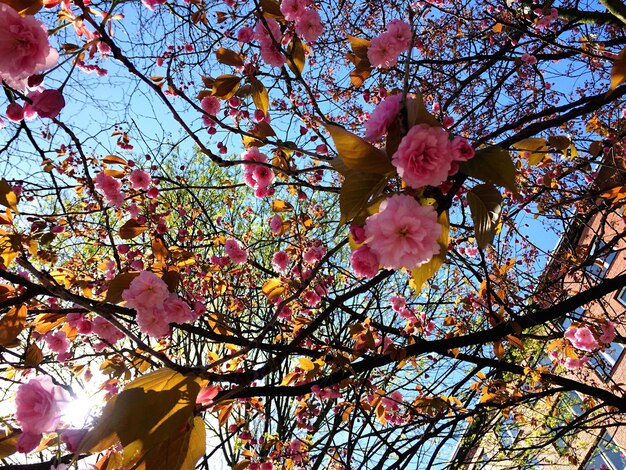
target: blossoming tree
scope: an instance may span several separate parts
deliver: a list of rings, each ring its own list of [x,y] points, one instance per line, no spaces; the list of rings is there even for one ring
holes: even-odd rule
[[[292,0],[220,1],[0,0],[0,78],[4,93],[0,128],[3,178],[0,182],[0,346],[4,395],[0,456],[9,468],[185,469],[231,467],[239,469],[348,468],[436,468],[463,464],[473,439],[491,430],[494,416],[520,429],[528,405],[573,391],[586,398],[584,419],[567,420],[556,431],[573,436],[582,428],[615,427],[626,410],[621,383],[605,383],[594,376],[594,361],[620,343],[626,324],[614,297],[626,283],[625,263],[611,267],[608,257],[624,260],[624,96],[626,92],[625,13],[620,5],[515,1],[349,2]],[[532,446],[518,442],[510,458],[525,466],[553,441],[553,425],[534,419]],[[577,232],[576,242],[551,251],[559,235]]]

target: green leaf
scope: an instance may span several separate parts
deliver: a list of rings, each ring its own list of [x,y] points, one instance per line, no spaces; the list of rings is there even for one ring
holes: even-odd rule
[[[180,431],[192,423],[196,397],[200,389],[200,378],[183,375],[171,369],[163,368],[140,377],[132,382],[118,395],[109,400],[94,427],[88,431],[79,446],[78,453],[91,453],[100,452],[110,447],[119,441],[124,449],[124,466],[149,452],[168,439],[175,439],[180,435]]]
[[[497,188],[489,184],[483,184],[475,187],[467,193],[467,199],[471,212],[472,219],[474,223],[476,240],[479,248],[483,249],[492,243],[500,217],[502,206],[502,197]]]
[[[460,171],[470,177],[476,178],[487,183],[490,183],[510,189],[514,194],[518,194],[517,188],[515,180],[516,171],[509,152],[496,145],[490,147],[477,150],[475,156],[469,161],[460,163]]]
[[[417,268],[410,270],[412,278],[409,285],[418,293],[422,290],[423,284],[435,274],[441,267],[444,264],[448,249],[449,239],[449,221],[447,213],[446,211],[439,216],[438,221],[443,228],[442,233],[437,241],[440,247],[439,253],[432,258],[429,262]]]
[[[348,168],[362,172],[371,173],[382,175],[396,172],[395,168],[391,163],[386,153],[365,141],[365,140],[338,126],[330,124],[325,124],[326,129],[330,134],[337,149],[337,151],[343,162]]]
[[[9,208],[16,213],[20,213],[17,208],[18,199],[8,182],[4,178],[0,180],[0,203],[4,206]]]

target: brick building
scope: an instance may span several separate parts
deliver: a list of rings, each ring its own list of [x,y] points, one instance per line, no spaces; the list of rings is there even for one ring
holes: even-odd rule
[[[480,422],[470,424],[456,449],[453,469],[521,468],[626,470],[626,422],[617,422],[615,413],[595,414],[593,401],[572,391],[531,403],[518,415],[507,414],[507,410],[493,412],[481,418]],[[582,291],[606,277],[611,278],[626,272],[626,249],[624,204],[620,207],[599,196],[609,190],[626,184],[626,171],[623,159],[617,160],[607,158],[596,179],[589,189],[592,197],[579,207],[581,214],[573,219],[545,269],[537,291],[543,302],[558,301]],[[561,339],[564,333],[573,323],[609,319],[616,324],[617,338],[608,348],[589,354],[587,364],[579,369],[568,372],[569,377],[579,381],[626,394],[626,356],[623,343],[626,337],[626,286],[569,314],[559,323],[541,329],[540,334]],[[544,341],[544,349],[524,360],[531,367],[552,366],[549,343]],[[482,433],[485,428],[491,432]]]

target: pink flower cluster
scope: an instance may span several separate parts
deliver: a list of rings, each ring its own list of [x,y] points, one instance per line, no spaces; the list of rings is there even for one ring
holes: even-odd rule
[[[411,196],[405,195],[395,195],[381,203],[379,212],[367,218],[364,229],[365,233],[365,244],[353,252],[351,258],[351,264],[357,275],[365,277],[373,277],[376,273],[379,265],[387,269],[415,268],[430,261],[435,254],[439,253],[440,249],[437,239],[442,234],[442,228],[437,219],[437,214],[432,206],[423,206]]]
[[[571,327],[565,332],[564,337],[569,340],[574,347],[581,350],[591,352],[599,348],[599,344],[592,332],[588,327],[584,326],[579,328]]]
[[[264,18],[257,21],[254,30],[254,39],[259,43],[261,56],[264,62],[273,67],[281,67],[286,63],[286,58],[280,49],[282,35],[279,23],[273,18]]]
[[[121,182],[117,179],[111,176],[105,175],[107,174],[103,171],[96,176],[94,185],[97,191],[103,195],[105,200],[110,206],[119,207],[123,205],[125,196],[123,192],[121,192]]]
[[[42,433],[54,431],[59,423],[63,409],[69,402],[70,398],[68,393],[61,387],[53,384],[52,379],[48,376],[39,376],[33,378],[28,382],[19,386],[16,393],[16,419],[22,430],[16,447],[19,452],[27,453],[35,449],[42,438]]]
[[[373,142],[378,140],[386,133],[400,111],[400,106],[402,98],[402,94],[396,94],[387,97],[376,107],[365,124],[365,132],[364,139]]]
[[[29,15],[23,17],[15,10],[4,3],[0,3],[0,81],[5,81],[11,86],[22,89],[26,89],[26,81],[28,77],[50,68],[56,64],[58,57],[57,51],[49,45],[47,29],[40,21]]]
[[[59,90],[48,89],[41,91],[33,91],[27,96],[32,100],[32,104],[26,103],[22,106],[15,102],[8,105],[6,111],[7,120],[14,122],[18,122],[24,119],[31,120],[38,116],[44,118],[56,118],[65,105],[65,100],[62,94]]]
[[[397,169],[399,175],[405,182],[409,186],[416,189],[426,186],[436,186],[444,182],[450,174],[454,174],[458,168],[457,161],[466,161],[474,157],[474,151],[470,144],[462,137],[458,136],[450,141],[448,132],[442,128],[421,124],[412,127],[402,139],[398,148],[392,157],[392,163]]]
[[[367,52],[368,59],[373,66],[379,68],[389,68],[396,65],[400,54],[409,50],[411,46],[411,42],[412,34],[410,25],[404,21],[397,19],[389,23],[386,31],[371,40],[371,44]]]
[[[234,263],[239,265],[246,263],[248,256],[248,251],[242,247],[241,243],[234,239],[229,239],[225,241],[224,249],[226,254],[230,259]]]
[[[129,181],[132,188],[136,190],[148,190],[152,182],[150,174],[144,170],[137,169],[132,171],[129,177]]]
[[[212,96],[208,96],[202,99],[201,104],[202,109],[208,114],[212,116],[216,116],[219,112],[221,107],[221,103],[219,99]],[[208,116],[203,115],[203,121],[206,126],[211,129],[215,127],[215,120]]]
[[[196,321],[196,316],[189,306],[175,293],[170,293],[167,286],[163,280],[153,273],[148,271],[142,271],[122,294],[122,299],[126,301],[127,306],[136,310],[137,314],[136,318],[140,331],[150,336],[158,338],[169,335],[170,331],[169,323],[181,324]]]
[[[264,197],[270,193],[268,186],[272,184],[275,178],[273,170],[267,166],[261,165],[256,165],[252,163],[248,163],[244,165],[243,174],[245,184],[254,189],[256,197],[260,198]],[[251,147],[250,149],[242,153],[241,159],[248,162],[268,163],[268,159],[266,155],[260,152],[257,147]]]
[[[297,34],[308,42],[315,42],[324,30],[319,13],[314,8],[308,8],[310,3],[308,0],[283,0],[280,6],[280,10],[288,21],[295,21],[295,29]]]

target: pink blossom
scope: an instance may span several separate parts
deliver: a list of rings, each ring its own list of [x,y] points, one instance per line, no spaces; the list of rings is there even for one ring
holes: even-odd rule
[[[67,337],[65,331],[60,331],[50,332],[45,335],[44,338],[50,350],[58,354],[64,353],[70,348],[70,343]]]
[[[350,258],[352,269],[358,277],[372,278],[377,274],[379,267],[379,263],[378,258],[368,245],[363,245],[352,252]]]
[[[314,264],[319,261],[327,252],[326,248],[319,246],[315,246],[306,249],[303,254],[303,259],[306,263],[310,264]]]
[[[304,13],[309,3],[308,1],[298,0],[282,0],[280,7],[281,14],[282,13],[288,21],[295,21],[301,17]]]
[[[41,441],[42,435],[41,433],[36,434],[27,432],[23,432],[20,435],[16,444],[16,450],[21,453],[28,453],[36,449]]]
[[[213,96],[207,96],[202,99],[201,104],[202,109],[207,113],[213,116],[215,116],[219,113],[221,105],[220,100]]]
[[[249,43],[252,39],[254,35],[254,31],[252,27],[246,26],[247,27],[243,27],[238,31],[237,36],[237,40],[241,43]]]
[[[612,343],[616,336],[615,324],[612,321],[608,320],[601,325],[602,333],[599,339],[604,344],[609,345]]]
[[[281,272],[285,272],[287,268],[290,261],[289,257],[286,252],[282,251],[274,253],[272,260],[272,266],[276,271]]]
[[[267,44],[262,44],[260,49],[261,57],[266,64],[275,67],[281,67],[285,64],[286,60],[285,56],[280,50],[277,46],[272,43],[265,43]]]
[[[16,123],[22,121],[24,118],[24,109],[20,104],[16,103],[10,103],[6,109],[6,116],[9,121]]]
[[[403,138],[392,158],[392,163],[397,169],[399,174],[408,186],[417,189],[427,185],[436,186],[447,180],[453,161],[457,155],[452,151],[447,132],[441,128],[420,124],[411,128]]]
[[[315,42],[323,32],[324,28],[319,13],[313,9],[308,9],[297,18],[295,28],[297,34],[308,42]]]
[[[111,176],[106,175],[104,171],[95,176],[95,189],[103,195],[106,202],[110,205],[118,207],[122,205],[124,201],[124,195],[120,190],[121,186],[121,182]]]
[[[132,171],[129,177],[130,183],[133,189],[138,190],[146,190],[149,188],[152,181],[151,177],[149,173],[145,171],[140,169],[135,169],[137,170]]]
[[[564,337],[569,340],[572,345],[576,348],[582,350],[590,352],[598,348],[599,345],[593,334],[589,328],[585,326],[580,328],[571,327],[565,332]]]
[[[564,363],[565,367],[569,370],[574,370],[578,369],[582,367],[588,362],[588,358],[585,356],[579,359],[567,358],[566,358]]]
[[[257,165],[252,171],[251,176],[256,181],[256,186],[264,188],[273,183],[275,175],[272,169],[268,167],[264,166]]]
[[[101,317],[96,317],[91,323],[92,330],[99,338],[108,343],[113,344],[124,338],[124,334],[111,323],[105,319]]]
[[[352,240],[358,245],[364,243],[365,241],[365,231],[363,226],[359,225],[352,225],[350,228],[350,235],[352,236]]]
[[[302,295],[302,301],[307,307],[312,308],[318,307],[321,303],[321,298],[316,291],[310,289],[306,289]]]
[[[196,398],[196,403],[205,406],[210,406],[213,404],[213,400],[221,390],[219,386],[209,386],[201,389]]]
[[[241,245],[237,240],[233,239],[229,239],[225,242],[224,249],[226,253],[233,263],[238,264],[243,264],[247,261],[248,253]]]
[[[47,28],[39,21],[31,15],[21,17],[18,12],[4,3],[0,3],[0,81],[4,80],[11,85],[20,88],[25,88],[25,81],[28,77],[51,67],[55,64],[58,58],[58,52],[49,46]]]
[[[437,239],[442,232],[442,228],[437,221],[437,214],[432,206],[422,206],[414,198],[407,195],[396,195],[382,202],[378,213],[367,218],[365,226],[366,240],[371,249],[378,257],[380,264],[387,269],[398,269],[404,267],[410,269],[415,268],[429,261],[440,249]]]
[[[74,453],[78,450],[78,447],[82,439],[85,435],[87,431],[86,429],[64,429],[61,434],[61,440],[65,445],[69,452]]]
[[[389,298],[392,308],[395,312],[399,312],[405,309],[406,307],[406,300],[404,297],[400,296],[391,296],[390,299]]]
[[[269,46],[275,43],[280,44],[282,37],[279,24],[276,19],[272,18],[264,17],[265,19],[257,21],[254,30],[254,39],[259,42],[261,46]],[[268,26],[264,25],[264,21]]]
[[[460,136],[458,136],[453,139],[451,144],[452,150],[455,153],[454,160],[461,161],[467,161],[474,157],[475,153],[473,148],[466,139]]]
[[[379,68],[389,68],[395,66],[398,60],[398,56],[401,51],[401,47],[397,43],[394,37],[389,33],[385,32],[371,40],[371,44],[367,51],[368,58],[372,66]]]
[[[341,393],[334,387],[322,388],[318,385],[311,386],[311,390],[315,396],[321,400],[326,400],[330,399],[341,398]]]
[[[155,274],[149,271],[142,271],[138,276],[133,279],[128,288],[122,292],[122,299],[126,301],[128,307],[138,310],[149,309],[162,306],[170,294],[167,286],[163,280]]]
[[[142,0],[142,4],[150,10],[153,11],[155,7],[155,6],[165,4],[167,0]]]
[[[168,317],[161,306],[147,307],[137,309],[137,313],[136,320],[139,327],[140,331],[152,337],[157,338],[168,336],[170,332]]]
[[[400,110],[400,106],[402,99],[402,94],[396,94],[387,97],[376,107],[365,124],[365,132],[364,139],[373,142],[379,139],[388,131],[389,127],[394,121]]]
[[[174,323],[181,324],[193,321],[195,317],[187,303],[185,303],[177,294],[171,293],[165,301],[163,308],[169,322]]]
[[[16,395],[16,419],[23,432],[31,434],[39,434],[54,431],[60,420],[63,408],[67,405],[70,399],[69,395],[66,390],[61,387],[54,384],[49,376],[38,376],[33,378],[28,382],[19,386]]]
[[[389,411],[399,411],[399,406],[403,401],[403,394],[399,391],[395,391],[387,396],[382,398],[381,403],[382,407]]]
[[[524,53],[521,57],[521,59],[522,61],[531,65],[533,65],[537,63],[537,58],[533,55],[527,54],[529,53]]]
[[[387,30],[389,34],[393,37],[395,42],[398,46],[400,52],[404,52],[409,50],[411,43],[412,34],[410,25],[404,21],[399,19],[396,19],[391,21],[388,25]]]
[[[283,221],[280,215],[276,214],[270,220],[269,226],[271,231],[274,235],[279,235],[282,230],[283,222]]]
[[[43,118],[56,118],[65,105],[65,100],[61,92],[55,89],[48,89],[42,91],[33,98],[32,99],[32,106],[39,116]]]

